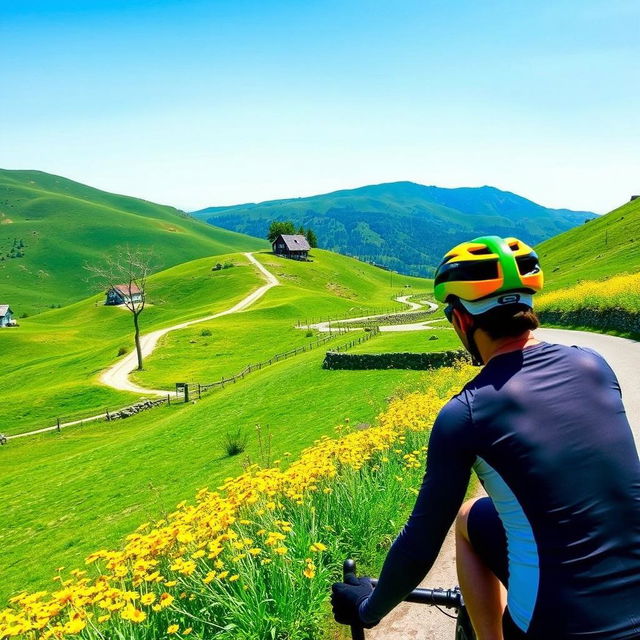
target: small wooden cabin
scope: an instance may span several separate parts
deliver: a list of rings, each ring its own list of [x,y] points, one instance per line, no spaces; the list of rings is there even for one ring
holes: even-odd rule
[[[13,319],[13,313],[9,305],[0,305],[0,327],[6,327],[14,325],[15,323]]]
[[[296,235],[280,234],[272,244],[273,252],[277,255],[281,255],[290,259],[301,260],[305,261],[308,260],[308,253],[311,248],[307,240],[304,235]]]
[[[118,305],[126,303],[138,303],[142,302],[142,293],[138,287],[138,286],[133,283],[131,284],[123,284],[115,285],[107,290],[105,305]]]

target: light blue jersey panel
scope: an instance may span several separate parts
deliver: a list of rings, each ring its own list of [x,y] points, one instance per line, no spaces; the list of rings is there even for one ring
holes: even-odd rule
[[[508,610],[515,624],[525,633],[529,628],[537,598],[540,576],[538,552],[532,529],[526,516],[516,497],[498,472],[481,457],[477,457],[474,465],[474,469],[492,500],[503,524],[507,538],[509,581],[508,588]]]

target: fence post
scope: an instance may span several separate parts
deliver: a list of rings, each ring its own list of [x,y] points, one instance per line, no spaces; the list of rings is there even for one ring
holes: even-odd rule
[[[186,384],[184,386],[184,402],[187,403],[189,402],[189,386],[190,385]]]
[[[61,419],[57,418],[57,431],[60,432],[60,420]]]
[[[110,421],[111,417],[110,419],[110,414],[108,408],[106,408],[106,420],[109,421]]]
[[[222,377],[221,380],[221,386],[224,390],[224,377]]]
[[[199,382],[198,385],[198,398],[201,399],[201,386]]]
[[[170,406],[171,406],[171,398],[170,394],[167,394],[167,405]]]

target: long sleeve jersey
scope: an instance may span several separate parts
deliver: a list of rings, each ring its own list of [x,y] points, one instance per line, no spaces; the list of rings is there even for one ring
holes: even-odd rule
[[[430,437],[426,471],[412,514],[387,555],[376,590],[360,607],[360,615],[367,623],[381,619],[417,586],[430,569],[463,500],[472,470],[476,473],[494,503],[506,533],[508,552],[508,611],[516,626],[532,638],[611,640],[640,637],[640,463],[615,374],[603,358],[591,350],[542,342],[521,350],[494,356],[474,379],[441,410]]]

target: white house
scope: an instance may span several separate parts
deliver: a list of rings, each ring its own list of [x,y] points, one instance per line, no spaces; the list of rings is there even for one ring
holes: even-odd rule
[[[132,283],[130,284],[123,284],[115,285],[106,292],[107,298],[105,302],[106,305],[118,305],[126,303],[138,303],[142,302],[142,293],[136,284]]]
[[[14,324],[13,315],[11,308],[7,305],[0,305],[0,327],[5,327],[10,326]]]

